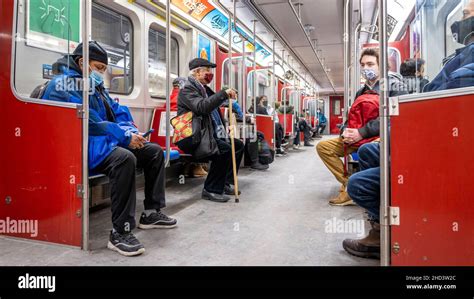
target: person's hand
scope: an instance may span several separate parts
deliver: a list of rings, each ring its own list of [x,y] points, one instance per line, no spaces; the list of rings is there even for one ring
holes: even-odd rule
[[[229,89],[231,88],[225,90],[225,91],[230,99],[236,99],[237,97],[237,92],[233,89]]]
[[[363,138],[360,134],[358,129],[356,129],[346,128],[343,133],[342,135],[344,143],[348,144],[352,144],[357,142],[363,139]]]
[[[143,136],[136,134],[132,134],[131,140],[129,146],[130,149],[138,149],[142,148],[147,141]]]

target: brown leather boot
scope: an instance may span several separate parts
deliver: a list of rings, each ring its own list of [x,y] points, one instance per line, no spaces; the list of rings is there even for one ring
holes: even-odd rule
[[[361,239],[345,239],[343,242],[343,248],[349,253],[356,256],[366,258],[373,258],[380,259],[380,224],[375,222],[371,222],[372,227],[368,234],[365,238]]]
[[[355,205],[355,204],[349,196],[344,186],[342,186],[337,197],[330,199],[329,202],[330,205],[339,206]]]
[[[207,176],[208,172],[206,172],[203,168],[201,164],[196,164],[194,167],[193,172],[192,170],[193,177],[200,177]]]

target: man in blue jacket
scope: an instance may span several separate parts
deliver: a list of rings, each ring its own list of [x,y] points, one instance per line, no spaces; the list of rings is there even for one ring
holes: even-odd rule
[[[322,112],[320,108],[318,108],[317,111],[317,116],[318,124],[316,129],[316,133],[315,137],[318,138],[322,138],[321,134],[323,133],[326,127],[327,123],[327,119],[323,112]]]
[[[177,221],[163,214],[160,209],[165,207],[164,160],[163,149],[158,145],[147,141],[139,132],[135,125],[127,107],[119,105],[116,101],[112,100],[104,86],[103,76],[107,68],[108,60],[107,52],[95,41],[90,41],[89,46],[89,64],[91,91],[89,99],[89,142],[88,155],[90,172],[106,174],[110,178],[112,220],[113,226],[107,247],[126,256],[132,256],[141,254],[145,251],[144,247],[131,232],[136,225],[135,220],[136,197],[135,180],[135,170],[137,166],[144,169],[145,177],[145,198],[144,202],[145,210],[141,215],[138,227],[143,229],[160,228],[171,228],[176,226]],[[83,68],[88,65],[83,61],[82,52],[82,45],[80,43],[72,55],[66,55],[58,60],[53,66],[53,71],[57,74],[46,87],[43,99],[82,104],[82,76]]]

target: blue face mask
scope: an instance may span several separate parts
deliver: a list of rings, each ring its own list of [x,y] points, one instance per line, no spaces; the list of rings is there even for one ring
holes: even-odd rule
[[[97,71],[93,70],[90,73],[90,78],[95,82],[93,83],[97,86],[101,85],[104,81],[103,76],[103,74]]]
[[[362,69],[361,72],[362,76],[367,80],[369,81],[373,81],[377,79],[378,75],[378,73],[373,69]]]

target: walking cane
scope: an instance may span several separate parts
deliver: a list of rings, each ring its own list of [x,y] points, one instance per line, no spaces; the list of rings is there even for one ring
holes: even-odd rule
[[[230,134],[231,144],[232,162],[233,170],[234,184],[235,198],[235,202],[237,203],[239,202],[238,187],[237,167],[236,162],[235,150],[234,133],[234,117],[232,111],[232,103],[233,99],[229,99],[228,109],[229,115],[229,124]]]

